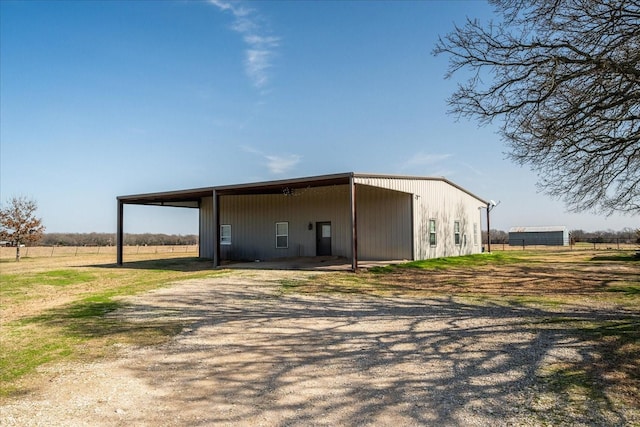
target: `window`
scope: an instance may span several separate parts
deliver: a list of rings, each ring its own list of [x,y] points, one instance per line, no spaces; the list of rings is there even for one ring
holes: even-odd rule
[[[276,248],[288,248],[288,222],[277,222],[276,225]]]
[[[220,225],[220,244],[223,245],[231,245],[231,225],[229,224],[222,224],[224,225]]]
[[[431,219],[430,221],[429,219],[429,238],[430,246],[436,246],[436,221],[435,219]]]
[[[460,225],[460,221],[454,221],[454,240],[456,245],[460,245],[461,243]]]

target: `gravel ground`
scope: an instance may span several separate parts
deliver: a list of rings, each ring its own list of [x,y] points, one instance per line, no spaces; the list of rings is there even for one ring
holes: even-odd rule
[[[559,315],[583,316],[606,315],[578,307],[552,313],[539,308],[481,306],[453,298],[382,298],[357,295],[281,295],[274,279],[299,277],[307,272],[246,271],[212,279],[187,281],[130,299],[131,307],[113,314],[134,321],[179,319],[189,326],[164,345],[139,348],[120,344],[113,347],[114,357],[93,363],[71,363],[49,366],[40,370],[45,385],[27,394],[8,401],[0,409],[1,426],[209,426],[311,426],[392,426],[434,425],[445,426],[640,425],[640,414],[637,408],[600,407],[585,403],[568,406],[562,395],[546,392],[540,377],[548,364],[584,361],[590,357],[589,344],[554,330],[540,329],[530,320]]]

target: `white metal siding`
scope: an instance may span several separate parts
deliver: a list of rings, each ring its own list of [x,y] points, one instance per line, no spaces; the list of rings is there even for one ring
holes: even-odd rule
[[[232,230],[231,245],[221,247],[221,259],[247,260],[268,259],[297,256],[316,256],[316,221],[330,221],[332,228],[332,255],[347,257],[351,257],[351,229],[349,211],[349,187],[344,185],[303,189],[295,191],[293,195],[275,194],[247,195],[232,195],[220,196],[220,224],[230,224]],[[288,248],[276,248],[275,237],[275,222],[289,222]],[[309,231],[309,223],[313,225]]]
[[[478,253],[482,250],[480,233],[484,202],[442,180],[375,177],[355,177],[358,237],[358,259],[363,260],[420,259]],[[349,191],[348,184],[298,190],[291,195],[275,194],[219,196],[220,210],[219,224],[231,224],[231,245],[221,246],[220,259],[250,260],[316,255],[316,222],[329,221],[332,226],[332,255],[351,257],[351,233]],[[200,256],[212,258],[215,250],[212,197],[202,198],[200,212]],[[275,249],[275,222],[289,222],[289,246],[285,249]],[[437,228],[437,245],[429,246],[429,219],[435,219]],[[460,221],[461,245],[454,243],[454,221]]]
[[[364,184],[412,194],[413,198],[413,231],[414,259],[421,259],[477,253],[481,252],[480,238],[474,239],[474,223],[480,224],[481,213],[483,212],[480,208],[485,206],[482,201],[444,181],[433,179],[418,179],[367,177],[357,177],[355,181],[359,184]],[[436,219],[437,241],[435,246],[429,246],[429,219]],[[461,235],[461,245],[456,245],[454,241],[454,221],[460,221]],[[478,224],[477,233],[481,228]]]
[[[412,196],[405,193],[363,185],[357,185],[356,192],[357,220],[358,258],[362,260],[395,260],[412,259]]]

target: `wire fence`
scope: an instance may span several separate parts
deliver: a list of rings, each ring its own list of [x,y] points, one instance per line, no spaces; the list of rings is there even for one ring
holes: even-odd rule
[[[616,242],[577,242],[570,245],[565,245],[529,244],[525,242],[516,242],[512,241],[511,243],[501,243],[491,242],[491,250],[513,251],[514,250],[537,250],[546,251],[569,250],[640,250],[640,244]],[[486,248],[486,243],[484,245]]]
[[[116,246],[27,246],[19,248],[21,257],[50,257],[92,255],[103,255],[112,254],[115,258],[116,254]],[[123,246],[123,252],[125,255],[138,254],[191,254],[197,255],[199,251],[198,245],[162,245],[154,246],[140,245],[138,246]],[[16,258],[16,247],[0,247],[0,259]]]
[[[116,246],[27,246],[20,248],[21,257],[31,257],[35,258],[50,257],[69,257],[85,255],[111,255],[116,256]],[[540,245],[511,245],[507,243],[491,242],[492,251],[536,250],[547,251],[570,250],[640,250],[640,245],[636,244],[613,242],[615,243],[601,243],[581,242],[566,246]],[[123,255],[150,254],[172,254],[178,256],[182,254],[194,256],[199,254],[199,245],[139,245],[135,246],[123,246]],[[4,247],[0,248],[0,259],[13,259],[16,255],[16,247]],[[486,241],[484,245],[486,251]]]

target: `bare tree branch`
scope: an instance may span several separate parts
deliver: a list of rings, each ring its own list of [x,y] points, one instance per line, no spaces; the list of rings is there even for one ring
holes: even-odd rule
[[[471,78],[459,85],[449,100],[451,112],[462,117],[472,117],[484,124],[500,119],[500,132],[510,150],[509,155],[515,162],[532,167],[539,175],[539,186],[542,191],[559,198],[573,211],[593,210],[608,214],[618,212],[640,214],[640,33],[640,0],[491,0],[503,20],[483,25],[472,19],[438,40],[433,54],[447,54],[450,60],[446,79],[463,70],[472,71]]]

